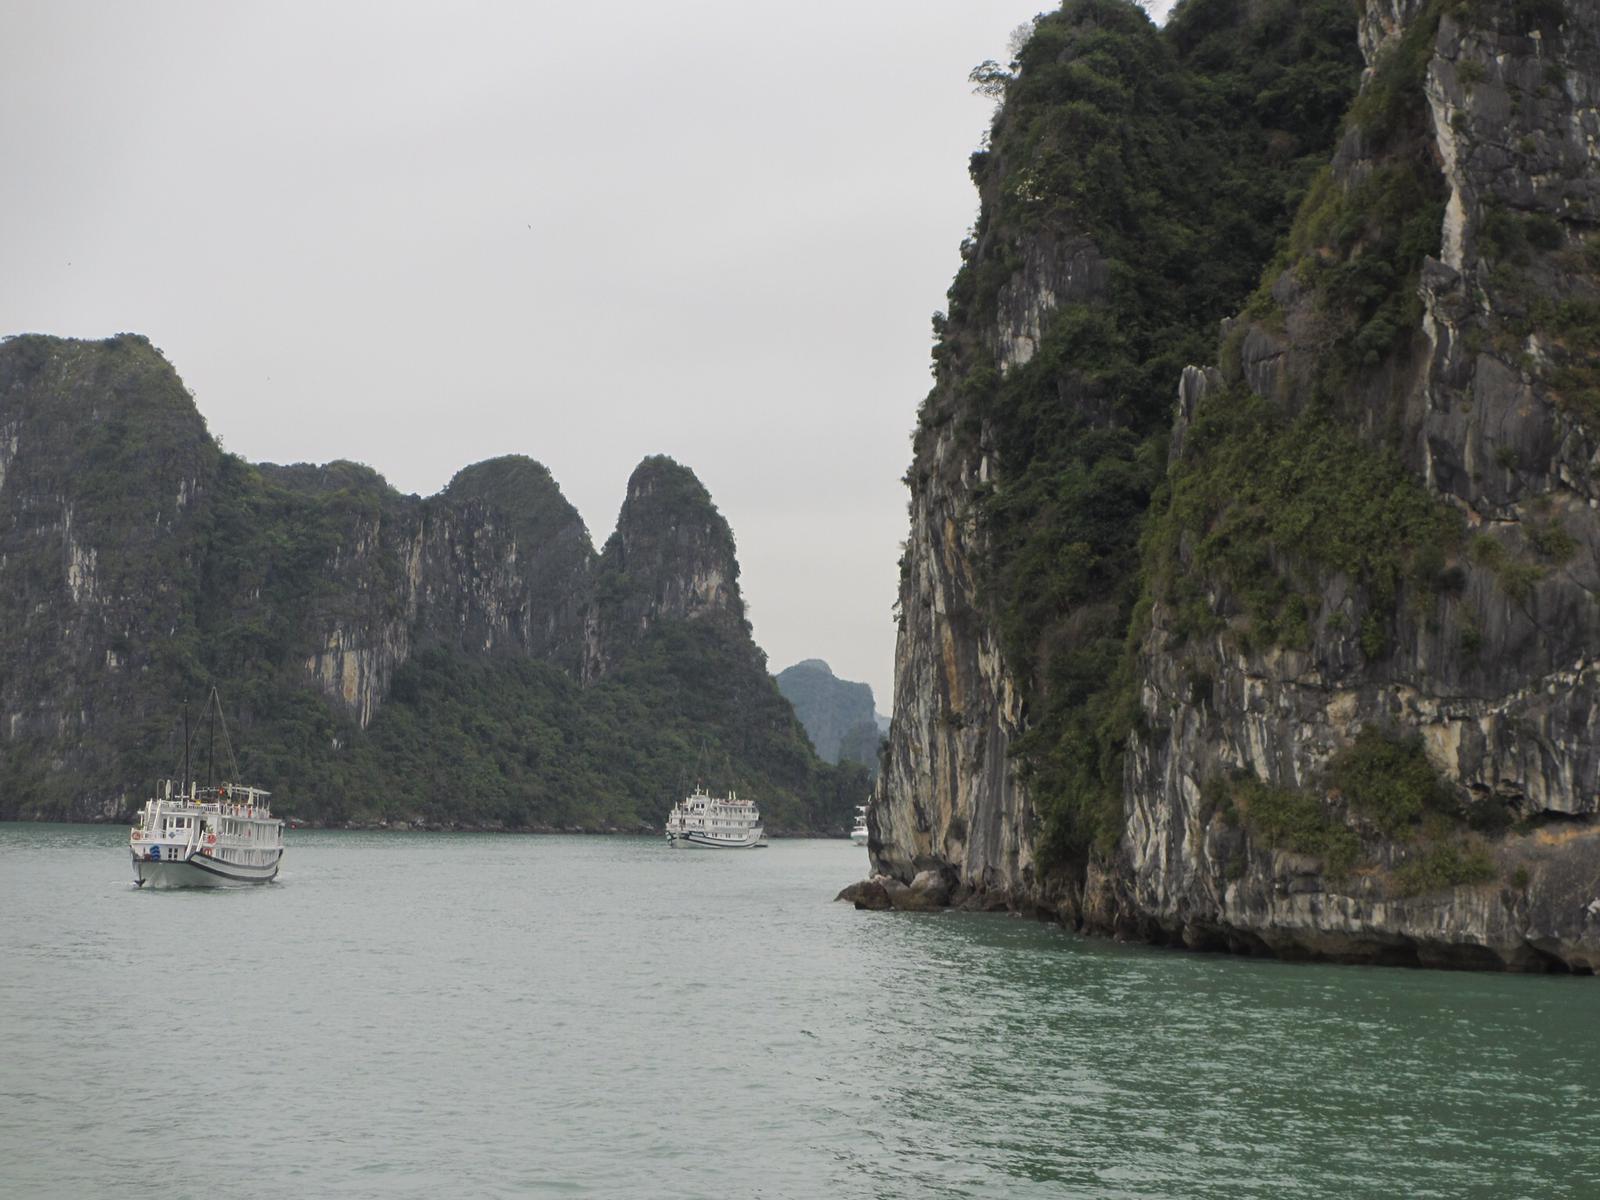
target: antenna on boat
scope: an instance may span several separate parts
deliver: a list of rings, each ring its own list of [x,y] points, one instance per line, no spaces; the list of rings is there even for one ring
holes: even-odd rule
[[[233,779],[237,780],[240,775],[240,770],[227,728],[226,720],[221,707],[220,695],[217,689],[213,686],[208,700],[211,716],[212,742],[212,754],[215,749],[215,736],[219,723],[222,736],[223,747],[227,758],[227,763]]]
[[[703,735],[697,753],[694,772],[696,789],[704,786],[704,779],[703,768],[709,749],[709,738]]]

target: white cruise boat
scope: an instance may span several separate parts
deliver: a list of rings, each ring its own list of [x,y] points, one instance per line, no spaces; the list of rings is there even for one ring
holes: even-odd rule
[[[866,845],[869,836],[867,826],[867,805],[856,806],[856,819],[850,835],[852,842],[857,845]]]
[[[678,847],[735,849],[740,848],[763,848],[766,844],[758,810],[753,801],[739,799],[735,791],[724,797],[712,797],[703,787],[697,786],[693,792],[672,808],[666,823],[665,832],[669,846]]]
[[[191,740],[185,703],[182,780],[164,779],[139,813],[128,838],[136,886],[144,887],[212,887],[269,882],[277,876],[283,852],[283,821],[270,815],[270,792],[238,783],[198,785],[190,771]],[[211,735],[207,761],[214,763],[218,728],[235,776],[238,772],[216,688],[212,689],[206,703]]]
[[[129,837],[136,885],[158,887],[210,887],[269,882],[277,875],[283,852],[283,821],[270,816],[269,793],[253,787],[230,783],[204,788],[169,779],[162,782],[157,795],[146,802]]]

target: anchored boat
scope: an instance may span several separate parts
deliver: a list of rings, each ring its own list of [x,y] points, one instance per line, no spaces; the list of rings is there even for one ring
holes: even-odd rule
[[[758,809],[753,801],[740,799],[735,791],[724,797],[712,797],[703,787],[697,786],[693,792],[673,807],[666,822],[665,832],[669,846],[696,848],[764,848],[766,843]]]
[[[283,821],[270,815],[270,793],[252,786],[227,782],[202,786],[190,776],[188,723],[185,715],[183,779],[164,779],[139,813],[129,839],[135,883],[142,887],[210,887],[267,882],[276,877],[283,853]],[[216,721],[221,707],[214,688],[207,703],[212,715],[212,757],[214,761]]]
[[[866,845],[869,835],[867,825],[867,805],[856,806],[856,818],[850,836],[853,843],[857,845]]]
[[[202,790],[192,779],[185,790],[177,780],[164,780],[156,796],[146,802],[129,837],[136,884],[158,887],[208,886],[268,882],[277,875],[283,852],[283,821],[271,817],[268,792],[231,782]]]

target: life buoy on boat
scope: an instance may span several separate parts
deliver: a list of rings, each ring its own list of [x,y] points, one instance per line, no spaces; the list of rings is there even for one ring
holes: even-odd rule
[[[141,839],[142,835],[138,830],[134,830],[132,834],[132,838],[137,841]]]
[[[217,841],[215,834],[209,834],[206,839],[207,845],[214,845]]]

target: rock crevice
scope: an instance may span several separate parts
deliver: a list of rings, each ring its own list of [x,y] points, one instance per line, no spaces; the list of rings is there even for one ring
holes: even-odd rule
[[[960,399],[975,363],[944,359],[917,438],[888,766],[869,814],[874,868],[906,884],[923,871],[953,871],[956,884],[1108,934],[1190,946],[1309,958],[1477,967],[1594,970],[1600,953],[1600,507],[1595,492],[1597,412],[1592,409],[1593,332],[1577,324],[1600,300],[1593,236],[1600,227],[1600,12],[1568,3],[1559,21],[1528,16],[1526,6],[1478,4],[1471,25],[1452,8],[1418,0],[1368,0],[1359,24],[1369,108],[1394,84],[1393,57],[1422,51],[1420,87],[1426,149],[1442,178],[1442,218],[1420,274],[1416,326],[1384,360],[1357,365],[1340,399],[1369,443],[1393,448],[1408,475],[1462,519],[1461,544],[1445,553],[1433,580],[1408,580],[1387,609],[1367,584],[1323,567],[1293,545],[1273,549],[1274,568],[1290,572],[1318,595],[1303,643],[1278,646],[1240,636],[1240,601],[1210,579],[1185,542],[1180,569],[1199,579],[1215,628],[1193,633],[1183,612],[1154,596],[1137,649],[1137,717],[1124,754],[1122,837],[1075,869],[1039,870],[1039,804],[1011,751],[1031,726],[1012,667],[1001,655],[982,581],[990,548],[974,515],[980,483],[1006,471],[993,457],[984,419]],[[1495,822],[1462,838],[1488,861],[1470,882],[1407,888],[1429,845],[1385,836],[1350,811],[1326,782],[1337,757],[1373,728],[1412,736],[1463,805],[1482,804]],[[1169,445],[1175,463],[1186,456],[1197,417],[1239,387],[1292,415],[1309,406],[1327,349],[1325,300],[1292,268],[1268,286],[1275,316],[1244,315],[1223,330],[1235,364],[1183,372]],[[1060,279],[1044,267],[1066,241],[1058,234],[1019,251],[1023,267],[1000,292],[985,339],[1003,368],[1037,356],[1051,304],[1096,274],[1081,242]],[[1328,819],[1361,839],[1353,871],[1276,845],[1214,800],[1218,781],[1239,780],[1317,799]],[[1394,151],[1352,120],[1333,159],[1328,196],[1381,176]]]

